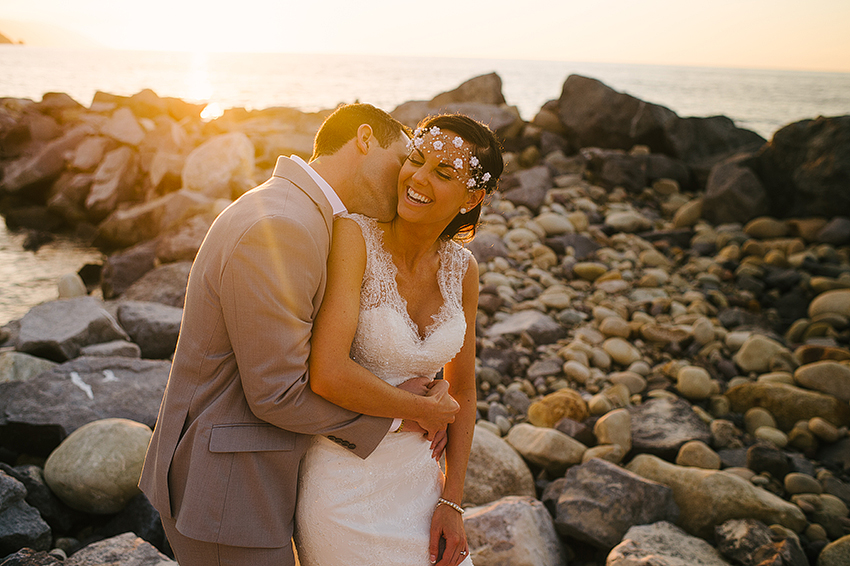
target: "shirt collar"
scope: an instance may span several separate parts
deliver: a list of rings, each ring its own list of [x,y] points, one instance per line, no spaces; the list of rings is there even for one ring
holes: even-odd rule
[[[303,168],[306,172],[318,186],[327,199],[331,206],[334,216],[347,212],[347,209],[337,194],[327,181],[324,180],[310,165],[297,155],[293,155],[289,158]]]

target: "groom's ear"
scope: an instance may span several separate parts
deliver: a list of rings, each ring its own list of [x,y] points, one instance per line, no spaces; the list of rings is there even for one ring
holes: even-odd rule
[[[369,124],[361,124],[357,130],[355,138],[355,145],[362,154],[368,154],[371,144],[376,142],[373,131]]]

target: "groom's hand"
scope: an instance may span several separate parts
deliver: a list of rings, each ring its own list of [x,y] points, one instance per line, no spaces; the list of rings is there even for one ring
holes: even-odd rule
[[[431,406],[428,412],[424,416],[417,420],[419,425],[426,430],[428,440],[434,441],[436,434],[445,429],[447,425],[453,423],[460,408],[459,404],[455,400],[449,393],[449,384],[444,380],[433,380],[428,385],[428,392],[426,396],[431,402]]]
[[[420,396],[424,396],[429,392],[428,385],[431,381],[431,379],[427,377],[415,377],[407,380],[397,386],[400,389]]]

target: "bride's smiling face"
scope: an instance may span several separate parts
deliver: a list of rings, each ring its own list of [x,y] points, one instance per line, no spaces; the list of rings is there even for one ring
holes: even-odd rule
[[[484,190],[471,190],[469,184],[472,177],[470,170],[470,159],[472,155],[470,144],[451,131],[435,129],[436,132],[429,131],[411,140],[411,150],[401,169],[399,177],[399,198],[398,215],[408,221],[447,225],[458,213],[461,208],[473,208],[483,197]]]

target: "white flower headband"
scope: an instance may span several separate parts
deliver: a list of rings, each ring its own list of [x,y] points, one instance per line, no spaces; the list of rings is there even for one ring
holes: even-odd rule
[[[428,129],[416,128],[413,138],[408,141],[408,150],[411,151],[415,148],[421,151],[423,146],[427,143],[425,139],[426,134],[430,136],[430,145],[432,149],[439,152],[446,157],[446,162],[451,163],[455,170],[459,172],[463,171],[464,166],[467,162],[469,178],[465,183],[468,190],[485,189],[487,183],[491,178],[491,174],[483,170],[477,157],[471,154],[470,145],[459,136],[450,136],[442,132],[440,128],[435,125]]]

